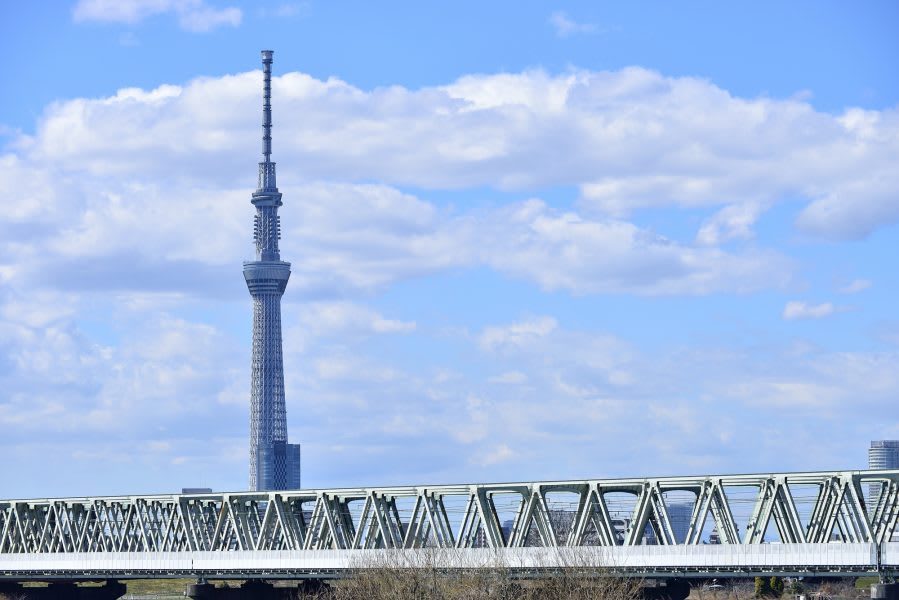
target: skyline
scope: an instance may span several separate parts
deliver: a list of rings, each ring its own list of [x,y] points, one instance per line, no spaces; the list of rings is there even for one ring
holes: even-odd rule
[[[401,5],[248,4],[197,0],[90,2],[4,7],[1,86],[19,91],[0,98],[0,181],[8,207],[0,217],[0,448],[6,457],[0,493],[6,497],[162,492],[193,486],[240,491],[246,484],[251,309],[238,270],[253,246],[247,230],[258,145],[259,48],[276,50],[274,149],[284,195],[282,251],[293,262],[291,285],[283,297],[285,384],[290,438],[303,442],[304,488],[864,468],[869,440],[899,438],[899,321],[895,309],[899,280],[890,260],[899,251],[899,84],[889,74],[899,46],[891,31],[899,12],[890,2],[870,2],[865,12],[837,3],[766,3],[728,7],[635,2],[633,7],[464,4],[458,11]]]

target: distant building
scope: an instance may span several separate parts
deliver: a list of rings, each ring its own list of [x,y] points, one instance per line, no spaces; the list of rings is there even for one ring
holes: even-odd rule
[[[207,494],[212,493],[212,488],[189,487],[185,487],[181,489],[181,494],[192,495]]]
[[[294,490],[301,488],[301,444],[286,443],[287,475],[287,489]]]
[[[899,440],[880,440],[878,441],[871,441],[868,451],[868,469],[899,469]]]
[[[868,469],[899,469],[899,440],[879,440],[877,441],[871,441],[868,451]],[[869,497],[872,503],[876,503],[879,498],[880,490],[880,484],[871,484],[869,487]]]
[[[684,543],[688,532],[694,507],[693,503],[672,503],[667,505],[667,509],[670,523],[675,537],[678,543]]]
[[[501,529],[505,542],[508,544],[512,534],[514,526],[514,520],[510,519],[502,522]]]
[[[712,530],[709,536],[708,544],[722,544],[721,538],[716,525],[714,525]],[[737,526],[737,533],[739,537],[739,526]]]
[[[611,522],[614,532],[616,545],[623,545],[630,526],[631,520],[629,517],[618,514],[611,514]]]

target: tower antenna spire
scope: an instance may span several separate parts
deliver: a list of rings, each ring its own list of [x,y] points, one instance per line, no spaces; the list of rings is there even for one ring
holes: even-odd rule
[[[259,163],[259,174],[257,194],[277,192],[276,174],[275,163],[271,161],[272,125],[271,94],[271,75],[273,59],[273,50],[262,50],[263,73],[264,77],[263,88],[263,142],[262,147],[263,161]]]
[[[273,50],[262,50],[262,57],[264,81],[263,88],[263,158],[265,163],[271,163],[271,142],[272,141],[271,130],[272,123],[271,116],[271,74],[273,59]]]

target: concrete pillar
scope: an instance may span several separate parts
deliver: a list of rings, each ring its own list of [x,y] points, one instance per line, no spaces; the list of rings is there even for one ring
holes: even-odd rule
[[[690,595],[691,587],[689,580],[685,579],[667,579],[668,597],[672,600],[685,600]]]
[[[80,586],[68,581],[52,582],[47,587],[25,587],[17,583],[6,583],[0,584],[0,593],[10,598],[18,600],[115,600],[126,593],[126,586],[120,582],[113,580],[108,580],[103,586]]]
[[[79,590],[75,583],[71,582],[53,582],[48,585],[45,591],[45,594],[41,596],[42,600],[78,600],[79,596]]]
[[[645,586],[641,588],[641,597],[645,600],[684,600],[689,596],[691,587],[689,582],[685,579],[672,578],[665,580],[665,585]]]
[[[207,600],[213,598],[215,591],[215,587],[211,584],[204,582],[199,582],[197,583],[187,585],[184,593],[186,597],[196,600]]]
[[[256,599],[263,600],[273,600],[279,596],[273,585],[259,580],[248,580],[243,583],[239,589],[239,600],[252,600]]]
[[[16,598],[20,597],[23,588],[21,584],[17,582],[0,581],[0,595],[4,595],[10,598]]]
[[[872,600],[899,600],[899,583],[880,583],[871,585],[871,594],[870,596]]]

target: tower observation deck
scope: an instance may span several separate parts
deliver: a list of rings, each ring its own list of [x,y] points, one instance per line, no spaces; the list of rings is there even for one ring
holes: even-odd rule
[[[275,163],[271,161],[272,138],[271,89],[272,50],[263,50],[262,55],[264,81],[263,92],[263,159],[259,164],[257,189],[252,195],[251,203],[255,206],[254,233],[257,260],[244,262],[243,272],[253,303],[253,327],[251,373],[249,489],[255,491],[295,489],[300,488],[300,444],[288,444],[284,384],[280,302],[290,275],[290,263],[281,260],[278,246],[280,238],[280,218],[277,211],[282,204],[282,195],[277,189]]]

